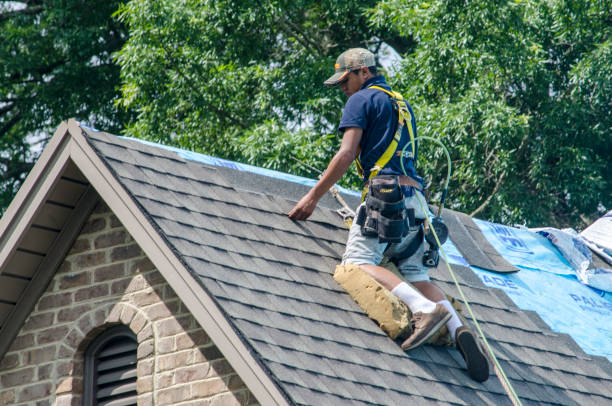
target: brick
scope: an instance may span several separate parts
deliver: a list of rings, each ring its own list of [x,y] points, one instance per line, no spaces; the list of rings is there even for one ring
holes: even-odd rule
[[[15,393],[14,389],[10,389],[0,393],[0,405],[6,405],[13,404],[15,401]]]
[[[193,352],[197,354],[201,354],[205,362],[206,361],[211,361],[219,359],[224,358],[223,355],[216,346],[212,345],[213,346],[202,347],[194,349]]]
[[[92,210],[92,214],[108,214],[110,211],[110,209],[104,200],[100,200],[96,205],[93,211]]]
[[[57,386],[55,391],[58,395],[60,394],[69,393],[73,394],[78,393],[82,393],[82,386],[83,388],[82,380],[79,378],[72,377],[68,377],[61,380]]]
[[[137,403],[138,406],[153,406],[153,397],[152,393],[146,393],[148,394],[143,394],[138,396]]]
[[[76,404],[74,398],[72,395],[63,395],[57,397],[54,406],[77,406],[77,402]]]
[[[147,322],[147,320],[144,315],[140,312],[135,315],[130,324],[130,327],[132,331],[136,334],[140,332]]]
[[[34,334],[28,334],[24,335],[18,335],[13,341],[9,349],[9,352],[20,350],[34,345],[34,338],[35,338]]]
[[[99,284],[95,285],[81,289],[75,292],[75,302],[78,302],[95,298],[98,298],[104,296],[108,296],[109,292],[109,285],[105,284]]]
[[[140,342],[153,337],[153,330],[151,324],[147,324],[137,335],[137,339],[139,343]]]
[[[227,391],[227,387],[223,379],[219,378],[213,378],[205,381],[201,381],[191,384],[192,393],[194,397],[209,397],[219,393]]]
[[[42,398],[50,395],[51,391],[51,383],[47,382],[42,383],[33,383],[29,385],[24,387],[18,391],[18,402],[25,402],[33,400]]]
[[[155,378],[156,382],[156,386],[157,390],[167,388],[173,385],[173,371],[168,373],[158,374]]]
[[[211,368],[210,373],[219,376],[223,376],[228,375],[234,373],[234,370],[227,360],[225,358],[218,360],[217,360],[209,364]]]
[[[83,339],[83,334],[79,331],[76,329],[72,329],[68,334],[63,341],[63,343],[72,348],[77,349]]]
[[[237,374],[232,374],[227,381],[228,383],[227,382],[228,389],[232,390],[230,391],[235,391],[239,389],[244,389],[247,387],[246,386],[242,380]]]
[[[81,231],[81,235],[86,234],[88,234],[98,232],[104,230],[106,226],[106,219],[102,217],[100,218],[92,218],[87,221],[83,227]]]
[[[142,275],[135,275],[130,281],[128,286],[126,287],[125,292],[126,293],[132,293],[138,291],[143,290],[148,287],[146,281]]]
[[[100,324],[101,323],[94,323],[92,320],[92,315],[90,314],[83,314],[79,319],[77,324],[80,331],[85,335],[86,335],[94,328]]]
[[[153,388],[153,378],[152,376],[148,376],[146,377],[139,377],[137,380],[137,391],[140,395],[141,394],[148,392],[152,392]]]
[[[17,354],[13,353],[14,354],[9,354],[4,356],[0,361],[0,371],[2,370],[6,370],[11,369],[18,365],[19,361],[19,357]]]
[[[94,282],[103,282],[105,281],[119,279],[125,276],[125,263],[120,263],[114,264],[107,266],[102,267],[94,270]]]
[[[123,279],[112,282],[111,287],[111,295],[122,295],[127,292],[126,291],[131,282],[131,278],[127,278]]]
[[[31,382],[34,376],[35,368],[32,367],[28,368],[22,369],[12,372],[3,373],[0,377],[0,387],[9,387],[21,385],[25,382]]]
[[[165,337],[172,336],[184,332],[183,327],[177,319],[173,318],[169,318],[161,321],[158,324],[158,329],[159,337]]]
[[[159,406],[166,405],[173,405],[182,401],[190,399],[189,392],[189,386],[183,386],[181,387],[174,387],[159,391],[157,397],[157,403]]]
[[[100,235],[94,239],[94,249],[101,249],[116,246],[125,243],[127,232],[123,229],[119,229]]]
[[[103,324],[105,321],[110,311],[111,307],[107,305],[108,306],[106,306],[95,311],[93,315],[93,321],[94,325],[98,326]]]
[[[107,322],[112,323],[119,322],[121,313],[123,308],[123,304],[119,303],[118,302],[110,311],[106,319]]]
[[[59,289],[64,290],[76,287],[79,287],[89,285],[91,282],[91,277],[89,272],[79,272],[81,273],[68,274],[62,275],[59,281]],[[88,253],[83,255],[89,255]]]
[[[227,392],[214,397],[211,401],[210,406],[239,406],[243,405],[245,400],[248,395],[245,393],[236,393]]]
[[[60,275],[64,274],[69,273],[72,271],[72,263],[67,259],[65,259],[57,270],[56,275]],[[51,289],[57,292],[58,288],[59,287],[55,286]]]
[[[137,359],[141,359],[154,355],[154,341],[153,339],[149,339],[149,340],[142,342],[138,345],[137,352]]]
[[[62,359],[71,358],[74,356],[75,350],[74,348],[71,348],[65,345],[65,343],[61,345],[58,351],[58,359]]]
[[[21,331],[27,331],[36,330],[48,327],[53,324],[54,317],[54,313],[49,312],[47,313],[40,313],[31,315],[23,326]]]
[[[204,346],[212,342],[209,337],[201,328],[199,330],[177,335],[176,340],[177,350],[192,348],[196,346]]]
[[[119,219],[113,214],[111,214],[109,220],[111,228],[123,227],[123,226]]]
[[[150,306],[145,310],[148,316],[151,321],[155,321],[171,317],[175,314],[177,314],[179,309],[179,302],[175,301],[169,302],[161,301],[151,306]]]
[[[153,288],[149,288],[146,290],[137,292],[131,295],[131,300],[136,306],[140,307],[144,307],[153,304],[161,302],[162,300],[157,294]]]
[[[184,352],[179,352],[163,356],[158,356],[158,365],[159,371],[165,371],[177,368],[183,366],[187,365],[187,361],[190,355],[189,350]]]
[[[43,296],[38,303],[37,307],[38,311],[42,311],[66,306],[72,303],[72,293],[63,292],[63,293],[47,295]]]
[[[160,354],[166,354],[174,351],[174,336],[170,336],[172,337],[167,337],[159,339],[157,345],[157,353]]]
[[[147,271],[150,271],[155,269],[154,265],[148,257],[144,257],[146,258],[135,260],[130,269],[131,273],[143,273]],[[163,276],[162,278],[160,274],[161,280],[162,281],[164,281]]]
[[[81,304],[83,305],[74,306],[60,310],[57,315],[57,322],[71,322],[75,321],[81,317],[85,313],[91,310],[91,304]]]
[[[40,381],[45,380],[50,378],[53,368],[53,364],[48,364],[44,365],[39,365],[37,369],[37,373],[38,381]]]
[[[130,245],[113,248],[110,255],[112,262],[125,260],[137,257],[142,255],[142,252],[140,248],[137,244],[132,244]]]
[[[130,306],[124,306],[122,311],[121,313],[120,320],[123,324],[128,325],[130,324],[133,318],[136,313],[135,309]]]
[[[68,255],[72,255],[84,252],[90,249],[91,245],[89,240],[85,238],[80,238],[75,241]]]
[[[137,364],[137,374],[139,380],[141,377],[148,376],[153,374],[154,362],[153,358],[150,359],[140,360],[139,360]]]
[[[174,371],[175,382],[178,384],[183,383],[187,383],[199,380],[207,379],[209,372],[210,368],[209,364],[205,363],[206,364],[199,364],[194,366],[190,366],[185,368],[180,368]]]
[[[48,399],[45,399],[37,401],[35,405],[38,406],[51,406],[51,401]]]
[[[78,255],[74,259],[74,264],[79,268],[89,268],[100,265],[104,264],[106,260],[106,251],[101,251],[99,252],[90,252]]]
[[[76,367],[76,363],[72,361],[59,361],[57,362],[56,363],[56,369],[58,376],[63,377],[65,377],[70,376],[75,369]]]
[[[28,351],[24,352],[23,360],[26,364],[35,365],[53,361],[55,359],[57,347],[56,345],[51,345],[45,347],[33,349]]]
[[[150,285],[153,286],[165,285],[167,283],[165,278],[158,271],[154,269],[155,270],[151,270],[143,272],[142,274]]]

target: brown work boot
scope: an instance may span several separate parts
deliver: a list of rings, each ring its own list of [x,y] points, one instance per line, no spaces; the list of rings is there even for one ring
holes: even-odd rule
[[[489,367],[487,359],[479,344],[475,334],[468,326],[464,325],[456,329],[456,343],[457,347],[465,361],[468,373],[472,379],[478,382],[483,382],[487,380],[489,376]]]
[[[451,313],[442,305],[438,303],[432,313],[424,313],[420,312],[414,313],[411,321],[413,324],[413,333],[401,344],[401,348],[406,351],[416,348],[425,342],[441,328],[442,328],[451,316]]]

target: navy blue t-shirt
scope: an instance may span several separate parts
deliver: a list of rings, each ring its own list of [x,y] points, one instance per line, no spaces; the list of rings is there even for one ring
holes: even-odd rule
[[[369,88],[374,85],[390,90],[383,76],[378,76],[368,80],[360,89],[347,100],[339,126],[339,130],[343,132],[350,127],[357,127],[362,129],[363,133],[360,143],[361,150],[359,158],[364,170],[364,180],[368,178],[370,169],[382,155],[393,139],[398,121],[398,113],[394,110],[390,96],[381,90]],[[378,174],[403,175],[399,157],[395,155]],[[417,175],[412,158],[403,158],[406,174],[422,183],[422,179]],[[410,141],[409,129],[404,125],[397,151],[401,151],[404,146]],[[406,102],[412,118],[411,122],[414,136],[417,137],[415,118],[411,106]],[[407,151],[412,151],[411,146],[407,146]],[[417,142],[415,142],[415,154],[417,151]]]

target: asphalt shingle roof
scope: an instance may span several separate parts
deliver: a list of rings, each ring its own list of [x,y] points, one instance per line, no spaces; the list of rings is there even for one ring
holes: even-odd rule
[[[427,346],[405,353],[374,324],[331,277],[343,251],[347,232],[341,218],[332,208],[333,202],[324,202],[307,222],[292,222],[286,214],[307,188],[289,182],[207,165],[186,159],[167,149],[84,129],[87,139],[186,265],[203,289],[213,297],[289,399],[298,405],[398,405],[413,404],[502,405],[511,403],[494,374],[484,383],[475,383],[467,375],[457,349]],[[612,404],[612,365],[607,359],[585,355],[568,336],[552,332],[536,314],[518,309],[502,291],[486,287],[468,267],[454,266],[460,283],[513,386],[524,404]],[[439,267],[429,273],[443,290],[457,298],[458,292],[445,268]]]

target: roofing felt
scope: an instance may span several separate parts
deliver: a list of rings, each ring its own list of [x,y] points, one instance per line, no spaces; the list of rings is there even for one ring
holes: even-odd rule
[[[343,251],[347,232],[340,216],[324,204],[315,211],[309,221],[293,222],[286,215],[306,189],[254,174],[240,173],[238,183],[235,172],[186,159],[175,152],[163,148],[84,129],[85,136],[93,147],[190,271],[203,291],[211,295],[276,383],[294,404],[315,405],[431,404],[494,405],[511,404],[495,375],[484,383],[476,383],[467,376],[460,354],[453,348],[424,346],[405,353],[375,325],[333,279],[332,275]],[[566,335],[553,332],[535,313],[521,310],[502,291],[486,287],[469,267],[455,266],[459,282],[513,386],[524,404],[608,404],[612,402],[612,365],[607,359],[587,355]],[[448,293],[457,297],[456,288],[443,267],[430,271],[431,277]]]

